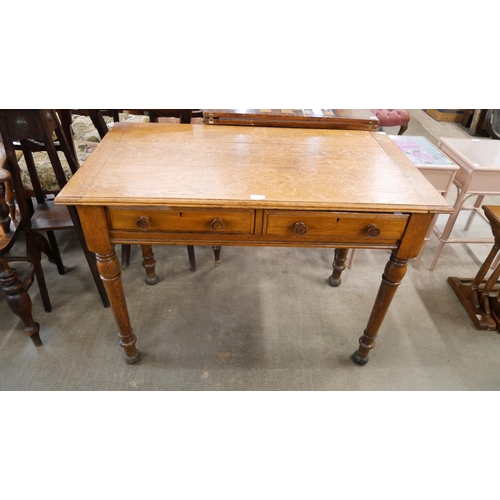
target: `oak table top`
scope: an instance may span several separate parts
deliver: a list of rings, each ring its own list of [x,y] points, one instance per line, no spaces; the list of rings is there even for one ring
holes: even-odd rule
[[[154,276],[153,244],[328,247],[335,249],[332,275],[327,279],[330,286],[339,287],[349,248],[383,248],[392,250],[374,305],[358,347],[352,358],[357,364],[364,365],[395,292],[406,271],[408,260],[417,256],[435,213],[451,213],[452,208],[385,133],[349,130],[265,127],[215,126],[200,124],[118,123],[113,127],[56,198],[56,204],[76,205],[89,249],[96,254],[98,268],[105,285],[119,330],[120,345],[124,348],[126,363],[136,363],[140,358],[130,321],[121,279],[120,265],[114,250],[115,243],[142,245],[146,271]],[[359,311],[353,306],[353,322]]]
[[[385,133],[358,131],[274,128],[214,127],[198,124],[117,123],[57,197],[59,204],[82,205],[159,205],[163,204],[208,207],[223,204],[229,207],[258,207],[378,211],[449,212],[449,206]]]

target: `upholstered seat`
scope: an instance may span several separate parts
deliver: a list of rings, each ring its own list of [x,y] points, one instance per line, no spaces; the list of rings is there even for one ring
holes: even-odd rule
[[[397,135],[402,135],[407,129],[410,118],[410,114],[407,110],[399,109],[373,109],[371,110],[380,122],[378,126],[382,128],[387,127],[399,126],[401,128]]]

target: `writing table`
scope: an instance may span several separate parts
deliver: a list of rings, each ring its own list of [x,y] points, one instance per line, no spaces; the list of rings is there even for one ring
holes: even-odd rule
[[[56,198],[56,203],[77,206],[89,248],[96,254],[98,267],[106,288],[117,325],[126,363],[135,363],[140,356],[132,329],[121,279],[120,265],[114,250],[114,244],[141,244],[326,247],[335,248],[335,258],[329,284],[339,286],[348,248],[390,248],[392,252],[384,271],[379,291],[358,348],[351,358],[359,365],[365,364],[390,303],[406,271],[408,260],[417,255],[435,213],[450,213],[451,207],[386,135],[377,132],[266,127],[219,127],[197,124],[124,123],[115,125]],[[352,318],[362,311],[359,304],[353,304]]]

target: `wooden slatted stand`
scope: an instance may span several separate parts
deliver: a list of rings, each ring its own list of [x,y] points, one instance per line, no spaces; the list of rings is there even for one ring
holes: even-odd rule
[[[500,283],[498,282],[500,275],[500,264],[493,270],[489,278],[485,278],[500,248],[500,206],[483,206],[484,213],[491,225],[494,238],[494,244],[489,254],[479,270],[475,278],[471,279],[451,277],[447,280],[469,315],[476,328],[480,330],[496,330],[500,331]]]

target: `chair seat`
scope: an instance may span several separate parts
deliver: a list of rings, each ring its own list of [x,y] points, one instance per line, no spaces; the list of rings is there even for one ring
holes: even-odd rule
[[[55,194],[59,192],[60,188],[48,155],[45,151],[33,153],[33,157],[35,162],[42,190],[48,194]],[[95,148],[99,144],[94,142],[78,141],[74,140],[77,152],[78,160],[80,164],[86,159]],[[26,164],[24,157],[19,161],[19,165],[21,172],[21,176],[24,188],[27,194],[31,194],[34,190]],[[69,180],[72,174],[68,164],[62,152],[58,151],[58,155],[60,159],[67,180]]]
[[[380,123],[379,126],[381,127],[402,126],[408,123],[410,116],[407,110],[400,109],[373,109],[372,111],[378,119]]]

